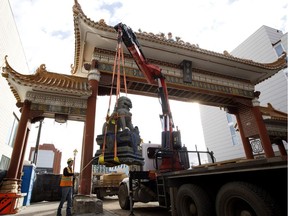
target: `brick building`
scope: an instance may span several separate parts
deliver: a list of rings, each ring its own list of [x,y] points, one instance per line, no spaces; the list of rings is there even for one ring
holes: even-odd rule
[[[53,144],[41,144],[43,145],[39,145],[37,160],[36,165],[36,172],[47,173],[60,174],[60,170],[62,153],[58,149],[57,150]],[[31,147],[29,156],[29,160],[32,161],[34,156],[35,151],[35,147]]]

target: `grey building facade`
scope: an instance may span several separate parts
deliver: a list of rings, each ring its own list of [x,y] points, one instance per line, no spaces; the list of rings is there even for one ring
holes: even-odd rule
[[[213,151],[217,161],[227,160],[231,159],[240,158],[245,156],[239,132],[236,129],[236,118],[232,115],[228,114],[225,110],[220,108],[200,105],[200,113],[206,147]],[[247,59],[257,62],[270,64],[268,63],[275,62],[285,51],[287,54],[287,34],[279,30],[266,26],[262,26],[238,46],[233,50],[230,54],[236,57]],[[259,99],[261,106],[265,106],[269,103],[277,110],[287,113],[287,81],[288,77],[287,68],[280,71],[273,76],[255,86],[255,90],[261,92]],[[284,140],[284,144],[287,150],[287,144]],[[278,148],[273,146],[275,150]]]

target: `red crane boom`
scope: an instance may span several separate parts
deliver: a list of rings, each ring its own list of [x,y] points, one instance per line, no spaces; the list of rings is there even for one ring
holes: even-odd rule
[[[142,51],[139,43],[137,39],[135,34],[130,27],[126,26],[125,24],[119,23],[114,27],[118,34],[118,43],[121,43],[123,41],[128,50],[134,59],[139,69],[144,75],[146,79],[149,84],[158,84],[158,94],[161,101],[162,113],[161,117],[163,129],[162,134],[162,141],[161,145],[163,150],[178,150],[182,148],[180,132],[179,130],[174,131],[174,125],[169,103],[167,86],[165,80],[165,78],[161,71],[162,69],[156,65],[150,64],[145,57]],[[176,161],[178,161],[178,156],[176,156]]]

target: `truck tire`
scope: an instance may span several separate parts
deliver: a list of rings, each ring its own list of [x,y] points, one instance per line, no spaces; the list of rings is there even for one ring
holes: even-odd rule
[[[241,215],[250,216],[281,216],[280,208],[267,192],[263,189],[255,185],[245,182],[230,182],[223,186],[219,191],[216,198],[216,208],[217,216],[237,216]]]
[[[177,214],[183,216],[208,216],[212,215],[213,208],[211,203],[210,198],[206,192],[200,187],[198,185],[188,184],[183,184],[179,189],[177,193],[177,194],[176,202]]]
[[[129,196],[128,189],[126,184],[121,184],[119,187],[118,195],[118,199],[120,207],[124,210],[130,210],[130,201]]]

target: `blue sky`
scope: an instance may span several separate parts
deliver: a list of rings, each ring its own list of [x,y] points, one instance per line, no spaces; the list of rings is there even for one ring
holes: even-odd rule
[[[150,0],[140,1],[124,0],[120,1],[108,0],[78,0],[85,14],[94,21],[105,19],[106,23],[112,26],[120,22],[127,24],[135,31],[139,29],[156,34],[172,32],[174,37],[178,36],[186,42],[197,44],[202,48],[221,53],[225,50],[231,51],[263,25],[278,29],[287,33],[287,0],[216,0],[202,0],[154,1]],[[11,7],[27,59],[29,71],[18,71],[22,73],[33,73],[44,62],[48,71],[66,74],[70,74],[70,67],[74,62],[74,30],[72,8],[75,0],[10,0]],[[40,143],[52,143],[63,152],[62,160],[63,167],[67,158],[72,156],[73,151],[76,147],[79,151],[78,158],[81,154],[82,130],[83,123],[73,122],[63,125],[58,125],[51,121],[45,120]],[[137,96],[132,98],[133,106],[132,110],[133,116],[132,120],[134,124],[139,126],[141,136],[145,142],[150,141],[156,143],[160,142],[161,127],[159,117],[161,110],[158,100]],[[175,124],[182,132],[182,141],[190,150],[194,150],[195,145],[204,147],[204,142],[199,114],[199,108],[197,104],[175,102],[171,101],[171,108]],[[98,107],[97,114],[96,131],[100,131],[104,122],[108,104],[107,98],[99,98],[97,102]],[[28,145],[33,146],[36,140],[37,129],[31,132]],[[79,171],[79,162],[75,169]],[[75,130],[80,131],[75,134]],[[95,144],[95,153],[97,147]]]

